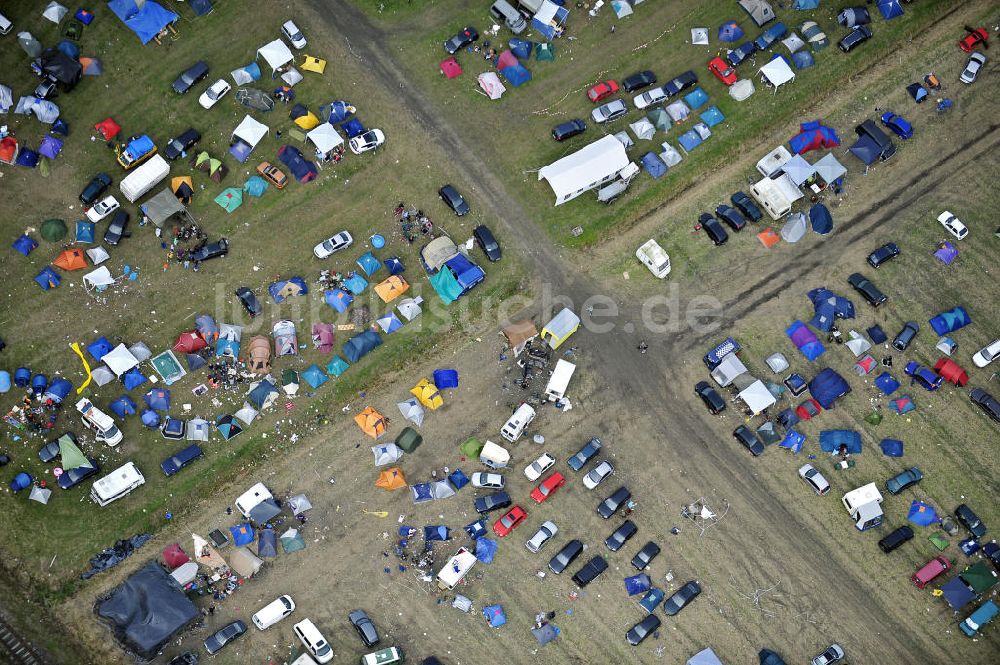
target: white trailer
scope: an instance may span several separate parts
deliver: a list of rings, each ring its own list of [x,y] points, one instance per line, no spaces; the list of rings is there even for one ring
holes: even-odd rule
[[[854,521],[857,529],[862,531],[871,528],[881,526],[883,519],[883,512],[880,505],[883,499],[875,483],[870,483],[845,494],[842,498],[842,502]]]
[[[465,576],[472,568],[477,560],[475,555],[464,547],[459,549],[455,556],[449,559],[438,573],[437,578],[438,586],[443,590],[451,590],[460,583]]]
[[[510,457],[510,453],[504,448],[497,444],[487,440],[484,445],[480,453],[480,462],[485,465],[493,469],[502,469],[507,467]]]
[[[170,168],[168,163],[161,155],[157,154],[140,166],[120,182],[120,191],[131,203],[136,201],[168,176]]]
[[[647,241],[636,250],[636,256],[652,273],[656,277],[662,279],[666,277],[671,271],[671,263],[668,255],[654,238]]]
[[[137,467],[131,461],[94,482],[91,491],[91,499],[100,506],[105,506],[126,495],[145,482],[144,477]]]

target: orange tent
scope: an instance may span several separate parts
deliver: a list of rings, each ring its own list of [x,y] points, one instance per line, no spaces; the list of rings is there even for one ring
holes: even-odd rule
[[[62,269],[68,271],[83,269],[88,267],[84,250],[77,248],[64,250],[58,256],[52,264]]]
[[[375,483],[375,486],[388,490],[393,490],[402,488],[407,485],[402,470],[398,467],[392,467],[382,471]]]
[[[385,303],[389,303],[404,293],[409,289],[409,284],[400,275],[394,275],[375,285],[374,290]]]
[[[766,248],[771,248],[780,241],[780,237],[769,227],[757,235],[758,238]]]
[[[359,414],[355,417],[355,421],[364,433],[373,438],[377,438],[386,432],[387,424],[387,420],[378,412],[373,407],[368,406]]]

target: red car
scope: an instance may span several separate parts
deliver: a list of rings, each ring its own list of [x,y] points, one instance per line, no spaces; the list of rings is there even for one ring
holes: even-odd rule
[[[494,533],[501,538],[506,536],[517,526],[526,519],[527,513],[519,505],[515,505],[511,510],[506,513],[494,523],[493,528]]]
[[[986,29],[982,28],[971,29],[967,28],[968,34],[959,43],[960,49],[968,53],[974,51],[979,44],[983,44],[987,48],[988,33]]]
[[[594,86],[588,90],[587,95],[589,100],[595,104],[613,95],[619,91],[619,86],[617,82],[613,80],[608,80]]]
[[[708,62],[708,67],[713,74],[722,82],[727,86],[731,86],[739,79],[735,69],[727,64],[721,57],[717,57]]]
[[[561,487],[566,483],[565,477],[559,472],[555,472],[544,480],[532,491],[530,496],[535,502],[540,504],[545,501]]]

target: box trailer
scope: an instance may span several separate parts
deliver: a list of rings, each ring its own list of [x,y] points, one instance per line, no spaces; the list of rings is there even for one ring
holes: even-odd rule
[[[576,365],[560,358],[548,382],[545,393],[548,401],[556,401],[564,398],[570,381],[576,369]]]
[[[880,505],[883,499],[875,483],[870,483],[845,494],[842,498],[842,502],[854,521],[857,529],[861,531],[880,526],[883,520],[883,512]]]
[[[477,561],[476,556],[466,548],[461,547],[455,555],[448,560],[437,575],[437,582],[440,589],[445,590],[451,590],[460,583],[465,576],[471,569]]]
[[[123,179],[120,183],[120,189],[122,193],[130,202],[134,202],[147,193],[169,175],[169,164],[161,155],[156,154],[145,163]]]
[[[501,446],[488,440],[487,439],[481,451],[479,459],[481,463],[493,469],[502,469],[507,467],[510,457],[509,452]]]

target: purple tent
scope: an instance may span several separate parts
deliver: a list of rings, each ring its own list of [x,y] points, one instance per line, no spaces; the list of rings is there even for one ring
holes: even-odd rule
[[[816,336],[805,324],[797,320],[786,329],[786,334],[797,348],[801,351],[809,361],[814,361],[827,350]]]
[[[954,262],[958,255],[958,250],[951,242],[944,241],[934,253],[934,256],[947,265],[950,265]]]
[[[55,137],[47,135],[41,141],[38,152],[42,155],[50,159],[55,159],[63,147],[63,142]]]

